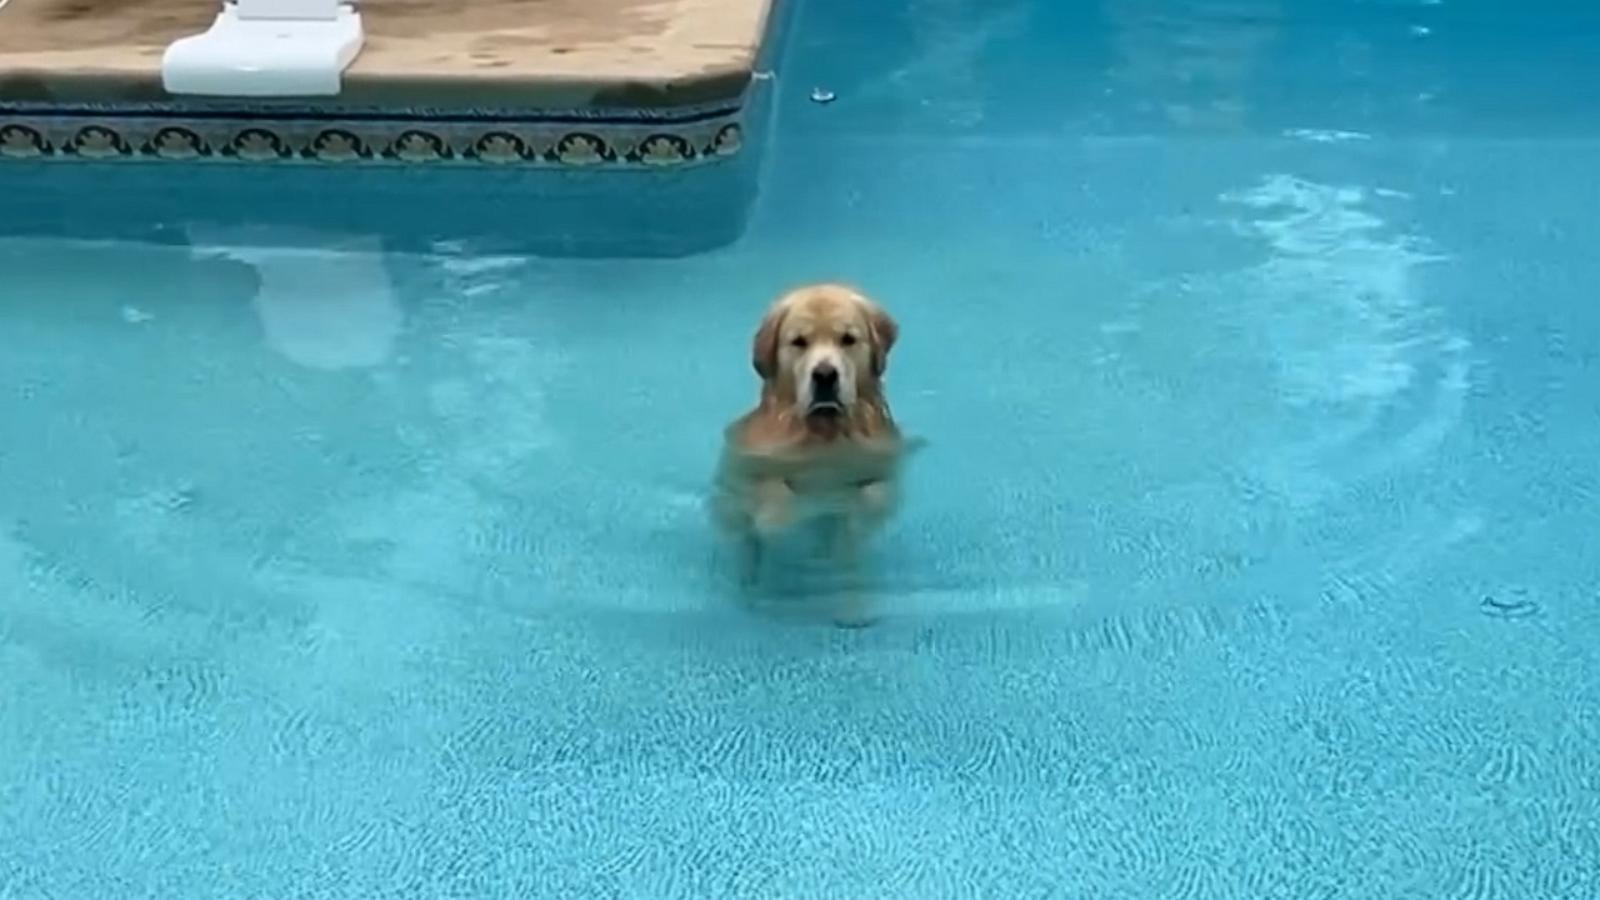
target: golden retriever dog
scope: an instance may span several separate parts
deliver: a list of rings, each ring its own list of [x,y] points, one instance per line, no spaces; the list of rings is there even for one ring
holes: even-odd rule
[[[713,496],[713,512],[719,526],[739,544],[744,584],[754,585],[765,543],[802,522],[820,525],[831,566],[844,586],[835,598],[834,619],[842,625],[865,625],[871,620],[857,580],[861,546],[887,519],[897,503],[897,469],[904,445],[884,392],[884,374],[899,331],[896,322],[872,300],[853,288],[837,284],[815,284],[792,291],[776,300],[760,324],[753,341],[753,365],[762,382],[758,405],[727,428]]]

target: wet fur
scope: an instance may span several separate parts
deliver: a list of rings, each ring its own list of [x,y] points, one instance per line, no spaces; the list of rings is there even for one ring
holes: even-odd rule
[[[790,292],[774,303],[761,322],[752,343],[752,364],[762,383],[757,406],[728,426],[712,504],[717,522],[739,547],[744,584],[755,585],[766,543],[801,524],[817,526],[826,543],[829,565],[841,578],[833,615],[843,625],[864,625],[871,616],[859,582],[862,547],[892,513],[899,497],[895,464],[902,438],[890,410],[883,383],[890,352],[898,338],[898,325],[878,305],[851,287],[821,283]],[[806,359],[819,358],[849,372],[848,400],[834,416],[808,415],[802,378]]]

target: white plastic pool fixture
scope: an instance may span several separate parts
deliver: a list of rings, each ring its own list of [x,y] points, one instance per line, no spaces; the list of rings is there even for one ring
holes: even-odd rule
[[[338,95],[344,71],[362,50],[364,35],[360,16],[354,4],[337,0],[226,0],[212,27],[204,33],[180,39],[168,46],[162,61],[163,87],[171,94],[270,97]]]

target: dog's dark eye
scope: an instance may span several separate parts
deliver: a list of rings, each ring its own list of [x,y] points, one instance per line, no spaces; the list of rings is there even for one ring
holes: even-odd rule
[[[841,340],[842,346],[852,346],[858,341],[854,334],[847,333],[842,336]]]
[[[791,346],[797,349],[806,349],[808,346],[808,340],[802,336],[796,336],[791,341]]]

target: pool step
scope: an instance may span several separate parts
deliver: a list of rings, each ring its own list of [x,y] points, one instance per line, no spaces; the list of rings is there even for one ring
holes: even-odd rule
[[[0,9],[0,195],[8,199],[0,234],[173,242],[190,224],[279,226],[288,234],[378,234],[391,249],[424,250],[444,242],[505,252],[573,256],[679,256],[711,250],[739,237],[753,201],[773,80],[757,74],[777,57],[777,0],[477,0],[466,6],[434,0],[388,0],[361,6],[365,43],[334,96],[285,98],[173,95],[163,87],[162,58],[174,41],[202,32],[216,15],[215,0],[157,0],[107,5],[90,0],[12,0]]]
[[[174,42],[204,32],[218,14],[214,0],[149,0],[134,4],[104,4],[86,0],[11,0],[0,12],[0,158],[139,159],[182,161],[533,165],[566,168],[673,168],[723,160],[743,149],[750,88],[767,33],[773,0],[477,0],[468,6],[436,0],[395,0],[362,9],[366,41],[336,96],[291,98],[174,96],[163,86],[162,59]]]

